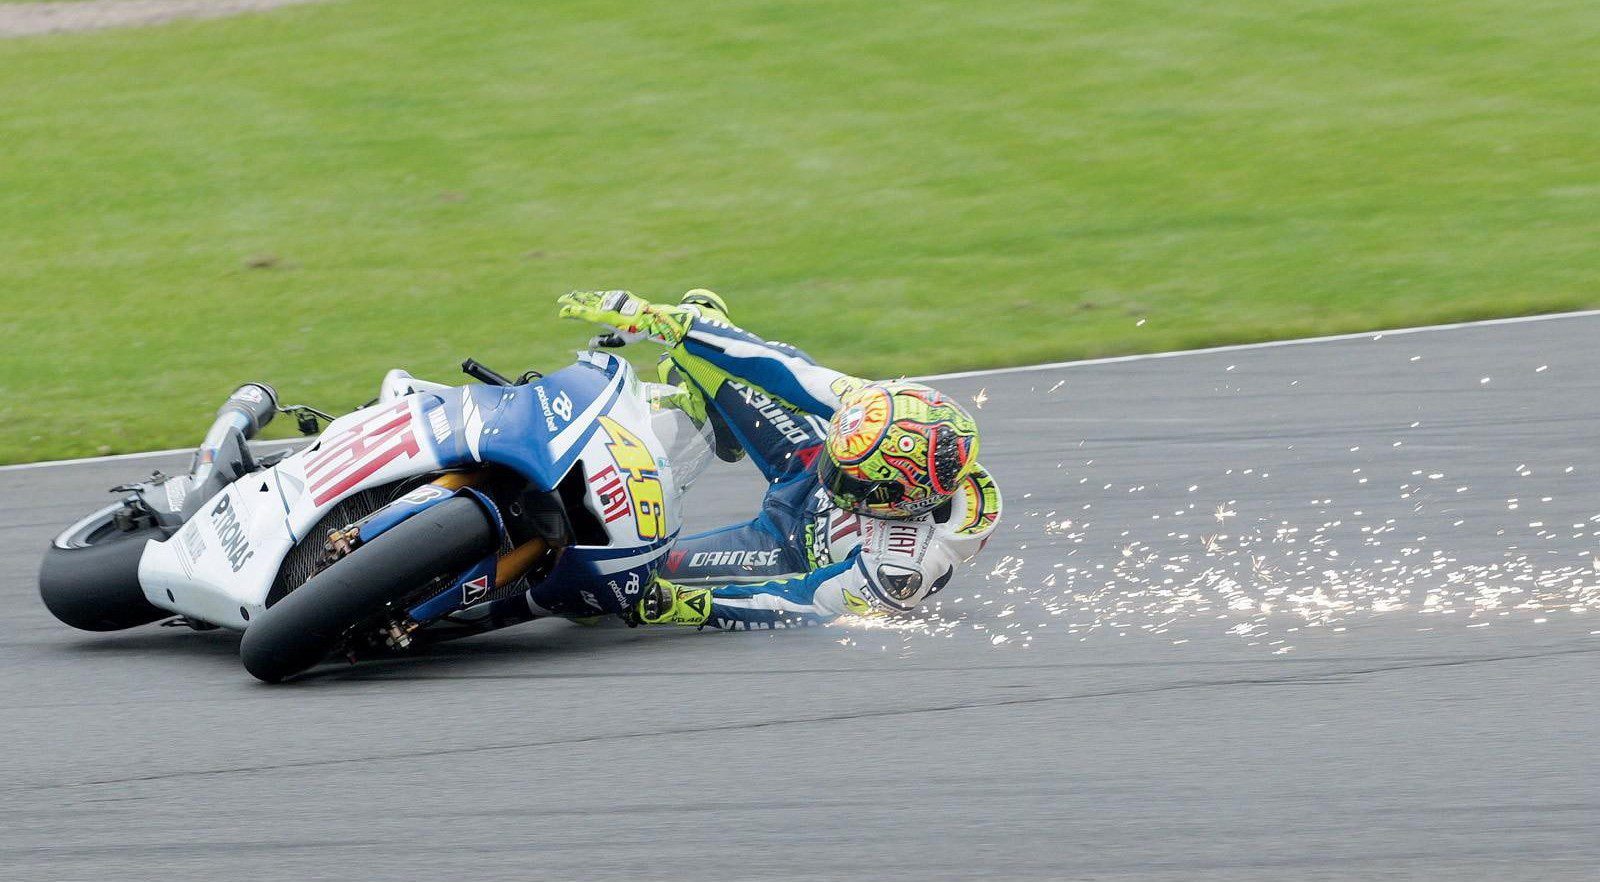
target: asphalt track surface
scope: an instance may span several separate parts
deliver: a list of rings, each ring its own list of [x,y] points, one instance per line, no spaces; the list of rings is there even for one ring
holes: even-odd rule
[[[940,386],[983,403],[984,455],[1008,495],[1002,534],[947,592],[938,616],[897,632],[848,625],[798,632],[724,634],[542,623],[450,646],[427,658],[329,669],[287,688],[259,686],[237,664],[237,636],[150,627],[114,635],[77,634],[54,622],[36,600],[34,574],[46,540],[120,481],[181,460],[105,463],[0,473],[0,744],[0,865],[10,879],[424,878],[585,879],[1595,879],[1600,872],[1600,536],[1600,317],[1579,317],[944,380]],[[697,488],[700,525],[743,517],[761,489],[749,470],[727,467]]]

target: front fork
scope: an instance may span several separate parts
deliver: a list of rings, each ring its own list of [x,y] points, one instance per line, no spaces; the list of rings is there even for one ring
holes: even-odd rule
[[[542,537],[535,536],[497,557],[493,569],[493,584],[495,588],[501,588],[526,574],[551,549],[548,541]],[[475,488],[485,480],[486,473],[480,470],[469,472],[454,472],[441,475],[430,485],[452,491],[459,491]],[[507,533],[497,507],[488,496],[474,489],[473,493],[492,514],[503,535]]]

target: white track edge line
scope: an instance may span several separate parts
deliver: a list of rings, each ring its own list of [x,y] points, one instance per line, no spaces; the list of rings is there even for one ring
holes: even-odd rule
[[[1129,355],[919,376],[911,379],[924,381],[945,380],[1091,366],[1302,345],[1411,334],[1600,316],[1600,309],[1588,310],[1368,331],[1316,337],[1268,341],[1194,349]],[[1,472],[141,459],[191,453],[193,448],[175,449],[6,465],[0,465]],[[261,446],[301,443],[303,438],[256,442]]]
[[[1376,340],[1384,337],[1430,332],[1538,322],[1551,320],[1600,316],[1600,309],[1554,313],[1412,327],[1366,331],[1324,336],[1278,340],[1195,349],[1148,353],[1031,365],[948,373],[912,378],[920,380],[943,380],[1120,363],[1301,345],[1354,340],[1365,338]]]

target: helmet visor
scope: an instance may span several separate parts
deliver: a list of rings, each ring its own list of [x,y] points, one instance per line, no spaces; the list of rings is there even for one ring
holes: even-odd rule
[[[830,455],[824,454],[818,460],[818,477],[835,502],[841,507],[856,513],[892,517],[899,513],[898,508],[904,496],[904,487],[893,481],[872,481],[862,479],[850,474],[835,463]]]

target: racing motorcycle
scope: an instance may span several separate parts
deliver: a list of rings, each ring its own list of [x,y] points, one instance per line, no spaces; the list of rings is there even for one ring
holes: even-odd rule
[[[712,456],[708,430],[669,403],[678,387],[642,382],[625,359],[593,349],[547,377],[531,371],[514,382],[470,359],[462,367],[477,382],[453,387],[390,370],[373,402],[337,418],[303,405],[280,406],[277,393],[265,383],[243,384],[224,403],[185,475],[161,476],[115,488],[121,499],[71,525],[51,543],[40,573],[44,605],[63,623],[90,631],[119,630],[153,622],[244,631],[239,653],[246,669],[261,681],[280,682],[339,654],[354,659],[403,651],[433,634],[476,633],[499,602],[525,593],[526,617],[627,614],[680,531],[683,494]],[[247,443],[278,413],[294,413],[307,434],[322,433],[303,448],[259,458]]]

